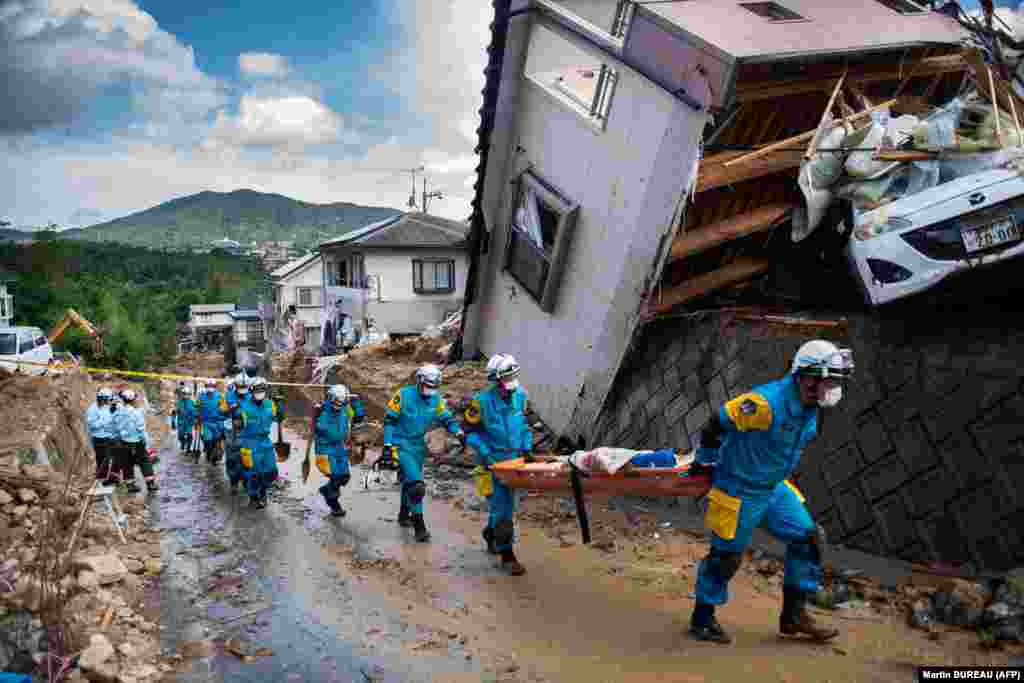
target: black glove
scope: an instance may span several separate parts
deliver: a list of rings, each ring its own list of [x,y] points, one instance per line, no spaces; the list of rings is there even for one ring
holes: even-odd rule
[[[710,476],[714,471],[714,465],[702,464],[693,461],[688,468],[688,474],[692,476]]]
[[[456,438],[464,449],[466,447],[467,439],[466,432],[460,431],[455,434]]]

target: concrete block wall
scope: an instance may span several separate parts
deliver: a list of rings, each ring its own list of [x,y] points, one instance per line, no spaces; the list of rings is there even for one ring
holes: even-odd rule
[[[993,571],[1024,565],[1024,379],[1024,331],[999,322],[1000,318],[972,319],[961,314],[959,327],[950,328],[951,317],[931,321],[859,312],[849,317],[848,338],[839,340],[855,349],[856,377],[839,407],[822,416],[819,439],[805,452],[795,478],[806,496],[812,513],[827,530],[830,541],[867,552],[911,560],[962,563]],[[699,430],[723,400],[782,375],[805,334],[770,334],[748,321],[726,326],[721,316],[655,321],[642,330],[618,376],[588,445],[612,445],[630,448],[677,447],[685,450],[696,444]]]

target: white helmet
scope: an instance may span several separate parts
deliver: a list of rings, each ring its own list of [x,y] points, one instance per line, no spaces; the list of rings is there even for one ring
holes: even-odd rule
[[[342,384],[331,386],[328,392],[328,398],[337,405],[343,405],[349,402],[350,398],[350,393],[348,388]]]
[[[108,387],[103,387],[98,390],[96,396],[97,400],[106,402],[113,399],[113,393]]]
[[[268,383],[263,377],[257,377],[252,380],[251,385],[251,390],[253,394],[260,393],[267,393],[268,389]]]
[[[239,393],[244,394],[248,393],[251,385],[251,382],[247,375],[243,373],[239,373],[235,380],[236,391]]]
[[[440,368],[432,364],[427,364],[418,369],[416,373],[416,383],[429,389],[436,389],[440,387],[442,380],[442,372]]]
[[[137,397],[136,392],[131,389],[125,389],[120,392],[120,396],[122,400],[126,403],[131,403],[135,401]]]
[[[488,381],[497,381],[496,373],[498,366],[505,357],[505,354],[495,354],[489,358],[486,368]]]
[[[186,385],[181,388],[181,392],[182,396],[188,397],[192,395],[192,389],[190,386]]]
[[[817,339],[806,342],[801,346],[794,357],[791,370],[793,374],[814,376],[828,378],[844,379],[851,376],[854,368],[852,349],[841,349],[831,342],[825,340]]]
[[[514,357],[510,355],[504,355],[497,365],[495,371],[495,378],[499,381],[509,381],[518,376],[520,372],[520,367]]]
[[[211,392],[216,391],[217,384],[216,380],[208,379],[205,384],[206,389]]]

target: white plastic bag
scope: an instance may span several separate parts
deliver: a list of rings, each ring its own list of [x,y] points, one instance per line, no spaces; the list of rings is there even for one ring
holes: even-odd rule
[[[824,217],[833,198],[833,194],[831,190],[824,188],[816,189],[811,180],[811,169],[809,164],[804,164],[801,168],[798,181],[799,186],[805,197],[806,205],[795,210],[792,216],[792,238],[794,242],[802,241],[816,229]]]
[[[846,160],[845,167],[847,174],[854,177],[865,178],[876,177],[885,173],[892,169],[893,162],[877,160],[873,158],[875,150],[881,146],[886,134],[886,127],[878,121],[873,121],[871,126],[863,141],[858,147],[863,148],[870,148],[865,151],[859,151],[851,152]]]

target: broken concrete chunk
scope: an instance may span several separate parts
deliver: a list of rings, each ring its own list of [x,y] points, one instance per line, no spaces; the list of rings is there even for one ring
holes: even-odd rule
[[[14,498],[6,491],[0,488],[0,506],[9,504],[9,503],[13,502]]]
[[[77,582],[80,587],[85,590],[93,590],[99,586],[99,581],[96,573],[88,570],[82,570],[77,577]]]
[[[27,504],[30,504],[38,501],[38,496],[33,490],[25,488],[17,490],[17,495],[20,501]]]
[[[115,650],[107,638],[101,634],[95,634],[90,637],[90,644],[82,653],[79,660],[79,666],[88,676],[89,672],[95,670],[114,656]]]
[[[76,564],[80,567],[95,573],[99,585],[107,585],[118,582],[128,571],[117,555],[110,554],[97,556],[76,558]]]
[[[124,559],[123,562],[127,570],[133,574],[138,574],[142,573],[146,569],[143,563],[137,560],[131,559]]]
[[[13,508],[10,513],[15,519],[20,519],[26,515],[28,511],[28,505],[20,505]]]

